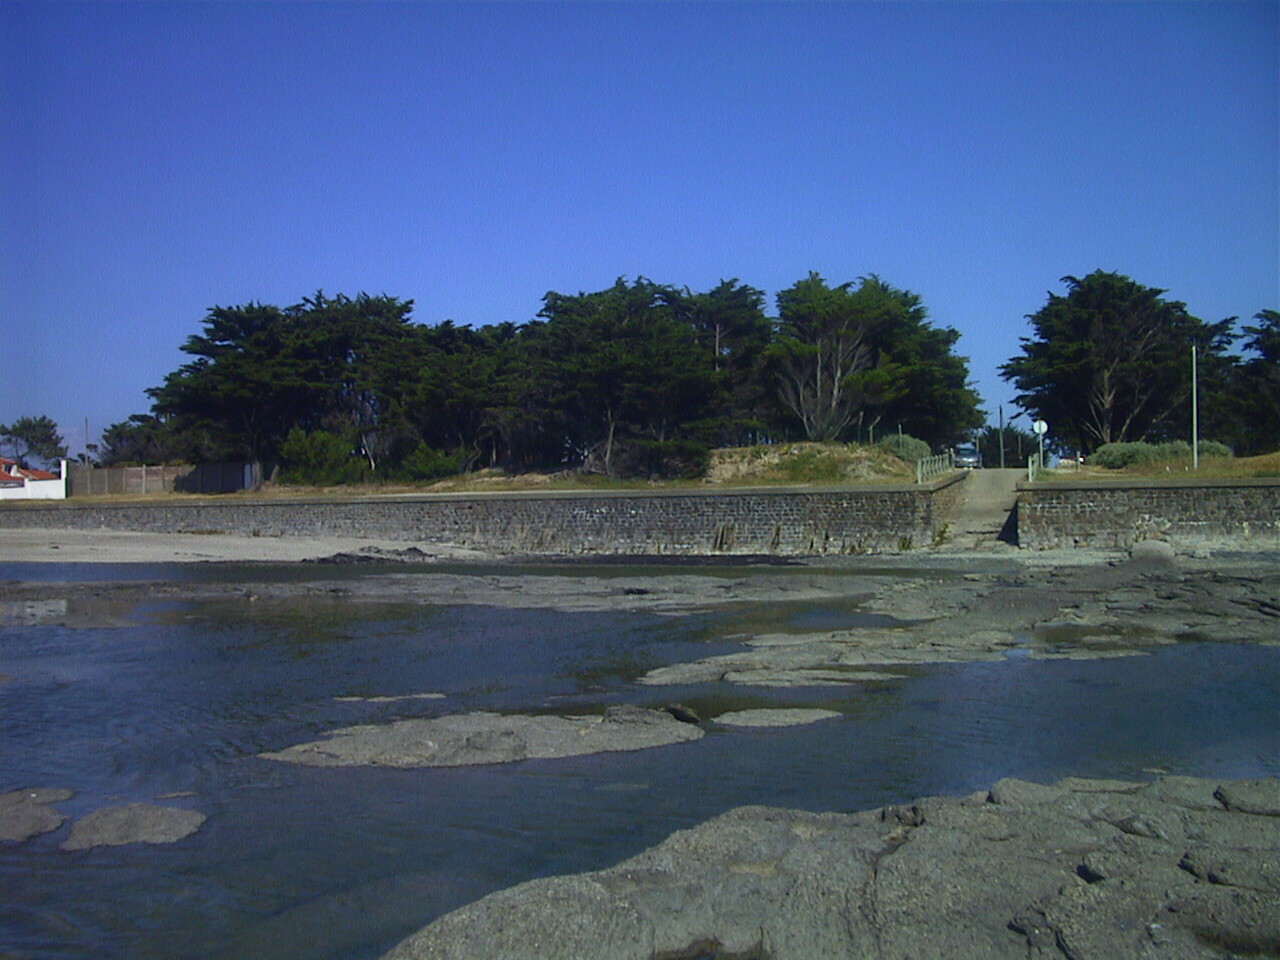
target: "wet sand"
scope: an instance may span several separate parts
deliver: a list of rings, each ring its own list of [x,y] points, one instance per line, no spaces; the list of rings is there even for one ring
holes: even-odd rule
[[[344,553],[403,552],[407,545],[402,541],[341,537],[251,537],[223,534],[182,534],[62,529],[13,528],[0,530],[0,562],[87,563],[295,562],[321,559]],[[484,559],[490,556],[472,550],[432,545],[421,550],[423,560],[457,560]]]

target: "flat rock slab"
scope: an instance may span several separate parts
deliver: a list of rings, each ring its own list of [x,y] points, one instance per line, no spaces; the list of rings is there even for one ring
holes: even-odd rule
[[[605,752],[638,750],[697,740],[705,734],[697,725],[679,721],[666,712],[625,706],[608,708],[604,716],[571,717],[508,715],[480,712],[429,719],[409,719],[381,725],[362,725],[338,729],[324,740],[296,745],[281,751],[260,754],[267,759],[317,766],[385,766],[405,768],[489,764],[531,759],[550,759]]]
[[[63,850],[72,851],[101,846],[115,846],[136,843],[164,844],[178,841],[197,831],[207,818],[204,814],[186,809],[138,803],[100,809],[89,814],[75,823],[68,838],[62,845]]]
[[[1176,555],[1174,548],[1167,542],[1156,540],[1142,540],[1134,544],[1130,551],[1130,558],[1140,562],[1173,564]]]
[[[715,722],[731,726],[750,727],[782,727],[803,725],[842,716],[839,712],[822,709],[794,708],[758,708],[724,713],[715,718]]]
[[[1258,780],[1240,781],[1222,784],[1215,790],[1214,797],[1229,810],[1275,817],[1280,817],[1280,780],[1273,778],[1266,778]]]
[[[936,798],[854,814],[818,813],[758,807],[734,809],[609,869],[577,875],[539,879],[496,893],[442,917],[395,947],[384,960],[653,960],[657,957],[734,957],[777,960],[1028,960],[1136,960],[1156,957],[1190,960],[1276,954],[1280,943],[1280,819],[1232,807],[1270,810],[1278,785],[1274,779],[1237,784],[1172,778],[1149,784],[1074,779],[1049,786],[1007,780],[967,798]]]
[[[1280,577],[1270,561],[1251,567],[1235,562],[1202,568],[1162,563],[1130,562],[1061,568],[1028,566],[1002,576],[976,575],[962,579],[914,578],[883,584],[862,609],[894,616],[904,625],[756,635],[744,640],[744,650],[654,668],[638,680],[644,685],[685,685],[722,682],[773,687],[832,686],[880,678],[895,668],[931,664],[1002,660],[1013,655],[1049,660],[1103,659],[1144,654],[1158,646],[1186,640],[1280,644]],[[861,667],[881,674],[847,672]]]
[[[72,790],[53,788],[29,788],[0,794],[0,841],[23,842],[35,836],[56,830],[67,818],[49,805],[70,799],[75,795]]]

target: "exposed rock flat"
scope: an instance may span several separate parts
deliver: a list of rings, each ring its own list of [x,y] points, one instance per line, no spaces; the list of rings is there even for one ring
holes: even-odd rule
[[[28,788],[0,794],[0,841],[23,842],[35,836],[56,830],[67,818],[54,809],[51,804],[71,799],[75,795],[72,790],[53,788]]]
[[[1225,783],[1174,777],[1148,784],[1071,779],[1052,787],[1006,779],[985,793],[961,799],[937,798],[855,814],[815,813],[759,807],[737,808],[605,871],[535,880],[483,898],[436,921],[394,948],[384,960],[638,960],[701,956],[750,960],[1132,960],[1154,957],[1187,960],[1280,953],[1280,780]]]
[[[572,717],[507,715],[479,712],[428,719],[407,719],[386,724],[353,726],[336,730],[327,738],[260,755],[267,759],[316,766],[350,766],[369,765],[407,768],[489,764],[531,759],[550,759],[605,752],[638,750],[696,740],[704,735],[697,725],[681,722],[667,712],[627,706],[610,707],[603,716]]]
[[[962,578],[919,576],[886,582],[863,607],[905,621],[899,628],[872,627],[785,634],[759,634],[745,639],[744,650],[656,668],[639,680],[646,685],[679,685],[719,681],[760,686],[811,686],[848,684],[894,678],[894,668],[923,664],[1005,659],[1014,650],[1036,659],[1092,659],[1143,654],[1152,648],[1185,640],[1280,644],[1280,578],[1273,558],[1246,565],[1142,560],[1062,567],[1023,566],[1004,573],[972,573]]]
[[[193,810],[139,803],[100,809],[85,816],[73,825],[70,836],[62,845],[63,850],[72,851],[101,846],[115,846],[141,842],[155,844],[173,843],[197,831],[206,819],[205,815]]]
[[[803,725],[842,716],[836,711],[814,708],[759,708],[724,713],[715,718],[717,723],[733,726],[748,727],[782,727]]]

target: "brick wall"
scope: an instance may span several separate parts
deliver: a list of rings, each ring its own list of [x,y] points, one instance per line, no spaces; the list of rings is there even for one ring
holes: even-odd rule
[[[43,509],[30,505],[0,511],[0,525],[166,532],[217,532],[255,536],[341,535],[430,544],[453,544],[513,554],[581,555],[586,554],[672,555],[741,554],[807,555],[897,552],[933,543],[965,475],[957,474],[918,486],[792,488],[760,488],[725,491],[685,491],[440,495],[297,500],[245,498],[137,503],[67,501]]]
[[[1018,530],[1020,546],[1038,549],[1067,546],[1125,548],[1142,539],[1162,539],[1183,547],[1212,546],[1226,540],[1237,546],[1255,546],[1268,549],[1280,548],[1280,480],[1258,479],[1229,481],[1180,480],[1135,482],[1019,483]]]

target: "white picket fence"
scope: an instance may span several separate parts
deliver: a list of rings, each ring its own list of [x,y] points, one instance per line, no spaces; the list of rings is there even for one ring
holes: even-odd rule
[[[1040,473],[1043,469],[1043,466],[1039,452],[1029,455],[1027,463],[1027,478],[1028,482],[1035,482],[1038,478]]]
[[[948,451],[944,453],[924,458],[916,461],[916,483],[921,484],[935,477],[948,472],[954,469],[954,451]]]

